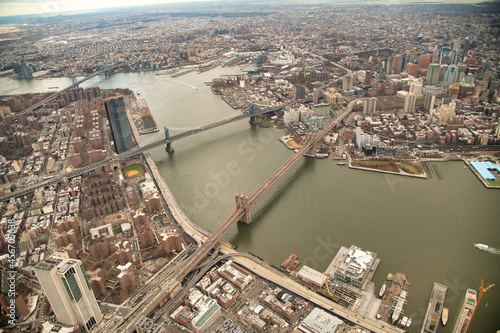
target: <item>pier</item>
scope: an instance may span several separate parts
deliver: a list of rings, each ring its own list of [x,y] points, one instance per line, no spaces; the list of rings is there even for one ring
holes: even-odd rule
[[[423,333],[436,333],[439,326],[439,322],[441,317],[444,306],[447,290],[446,286],[436,282],[434,282],[425,317],[424,323],[420,332]]]
[[[392,319],[390,317],[393,311],[393,308],[399,296],[405,285],[406,279],[406,274],[398,272],[392,277],[392,286],[388,287],[382,299],[382,302],[378,312],[377,317],[386,322],[392,323]]]

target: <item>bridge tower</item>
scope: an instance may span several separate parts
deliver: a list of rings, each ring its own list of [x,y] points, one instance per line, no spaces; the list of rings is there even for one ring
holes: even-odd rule
[[[242,217],[241,222],[245,223],[246,224],[250,224],[251,222],[251,209],[250,204],[249,197],[241,194],[236,194],[235,198],[236,200],[236,208],[245,212],[244,216]]]
[[[255,103],[250,103],[249,110],[250,114],[253,114],[251,115],[249,123],[252,124],[257,124],[257,116],[255,115],[256,113],[256,107]]]
[[[78,81],[75,75],[71,75],[72,84],[76,87],[78,87]]]
[[[307,153],[304,155],[312,156],[316,156],[315,143],[315,134],[313,133],[308,133],[306,136],[305,144],[312,142],[311,146]]]
[[[172,153],[174,152],[174,149],[172,148],[170,139],[169,130],[168,128],[164,126],[165,137],[166,143],[167,141],[166,150],[167,152]]]

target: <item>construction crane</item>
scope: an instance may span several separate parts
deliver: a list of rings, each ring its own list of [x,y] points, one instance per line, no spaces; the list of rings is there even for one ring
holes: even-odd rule
[[[481,300],[484,293],[496,285],[494,284],[492,284],[484,288],[484,282],[482,278],[481,280],[481,284],[479,288],[479,294],[477,300],[476,306],[468,327],[466,333],[469,331],[470,327],[475,316],[477,310],[479,306]]]
[[[325,273],[323,273],[325,281],[326,289],[328,293],[330,296],[331,297],[333,298],[334,297],[333,293],[329,290],[329,284],[327,276]]]
[[[479,304],[484,293],[496,285],[494,284],[492,284],[484,288],[484,283],[482,278],[481,280],[481,284],[479,288],[479,293],[477,302],[477,306],[479,306]]]

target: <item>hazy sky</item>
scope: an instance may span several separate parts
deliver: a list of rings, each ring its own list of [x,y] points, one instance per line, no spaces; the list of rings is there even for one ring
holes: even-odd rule
[[[125,6],[133,6],[153,4],[166,3],[197,1],[213,1],[211,0],[0,0],[0,16],[7,16],[29,14],[34,14],[51,15],[60,12],[116,7]],[[463,3],[476,3],[481,0],[419,0],[422,2]],[[373,2],[389,3],[392,4],[413,2],[410,0],[377,0]],[[323,0],[316,1],[314,0],[289,0],[285,2],[303,2],[307,3],[322,2],[332,2]],[[229,3],[240,2],[237,0],[225,0]],[[349,0],[343,0],[342,2],[349,2]]]
[[[175,2],[185,2],[187,1],[171,0],[0,0],[0,16],[7,16],[29,14],[45,14],[49,15],[60,12],[105,8],[125,6],[133,6]]]

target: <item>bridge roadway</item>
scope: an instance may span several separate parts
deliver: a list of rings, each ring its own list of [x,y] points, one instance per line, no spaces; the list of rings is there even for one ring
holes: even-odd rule
[[[188,260],[184,263],[182,268],[173,276],[177,281],[181,281],[191,272],[201,259],[205,257],[208,253],[237,222],[241,220],[245,213],[244,209],[235,207],[229,216],[219,225],[208,239],[201,245],[198,248]],[[305,154],[309,151],[314,144],[344,118],[352,109],[353,101],[346,110],[336,119],[332,121],[321,131],[316,135],[314,139],[308,139],[301,149],[290,157],[287,161],[256,190],[249,198],[250,207],[254,205],[278,180],[283,175]]]
[[[20,112],[23,115],[31,111],[32,111],[46,103],[50,102],[56,98],[62,93],[72,88],[76,87],[80,84],[98,75],[114,71],[118,68],[118,65],[113,65],[115,66],[107,67],[106,69],[96,72],[89,76],[84,77],[84,78],[57,92],[43,100],[39,102]]]
[[[100,168],[114,161],[118,161],[126,159],[156,147],[197,134],[204,131],[218,127],[256,115],[259,115],[283,109],[284,105],[258,111],[254,114],[249,113],[238,115],[234,117],[222,120],[215,123],[200,127],[200,128],[184,132],[170,137],[170,140],[162,139],[152,143],[133,148],[122,153],[110,156],[99,162],[65,173],[57,175],[52,178],[35,184],[4,196],[0,198],[0,201],[5,201],[28,194],[35,191],[37,188],[53,185],[59,182],[64,178],[70,179]]]
[[[274,269],[267,264],[250,255],[244,254],[245,258],[241,258],[241,254],[232,249],[231,245],[220,239],[221,252],[225,254],[235,254],[234,261],[266,279],[322,307],[327,309],[339,316],[354,322],[374,332],[402,333],[403,331],[386,323],[361,316],[352,311],[348,310],[328,299],[313,292],[306,287],[292,280],[287,276]],[[162,269],[161,279],[155,282],[155,292],[145,298],[128,313],[125,318],[111,329],[105,331],[114,332],[125,332],[130,331],[141,316],[148,315],[162,302],[173,295],[172,291],[180,288],[179,280],[174,280],[174,273],[166,269]],[[181,224],[186,233],[191,235],[200,243],[211,240],[210,244],[216,244],[210,234],[191,222],[180,209],[170,190],[161,177],[157,172],[156,168],[152,164],[152,172],[171,211],[176,221]],[[195,267],[203,258],[199,250],[189,256],[188,263]],[[350,103],[347,110],[333,124],[337,123],[351,111],[355,101]],[[244,213],[232,211],[232,219],[238,221]],[[177,279],[190,273],[185,271],[176,273]],[[222,233],[219,226],[218,234]],[[178,267],[184,265],[184,260]],[[182,258],[188,253],[184,252]],[[210,251],[211,247],[206,253]]]
[[[157,302],[162,302],[176,294],[180,289],[180,283],[199,263],[222,239],[225,234],[245,215],[245,210],[241,208],[235,207],[227,218],[215,230],[208,238],[200,237],[205,240],[197,249],[194,253],[189,256],[182,264],[174,274],[170,275],[169,280],[161,289],[159,294],[155,296],[155,302],[148,302],[140,312],[129,313],[131,320],[124,320],[121,324],[128,328],[132,327],[136,319],[140,317],[149,315],[157,305]],[[352,108],[356,101],[353,101],[340,116],[325,126],[314,138],[309,137],[301,149],[290,157],[281,167],[258,188],[250,198],[250,207],[257,202],[272,185],[284,174],[305,154],[313,147],[316,142],[320,139],[352,111]]]

